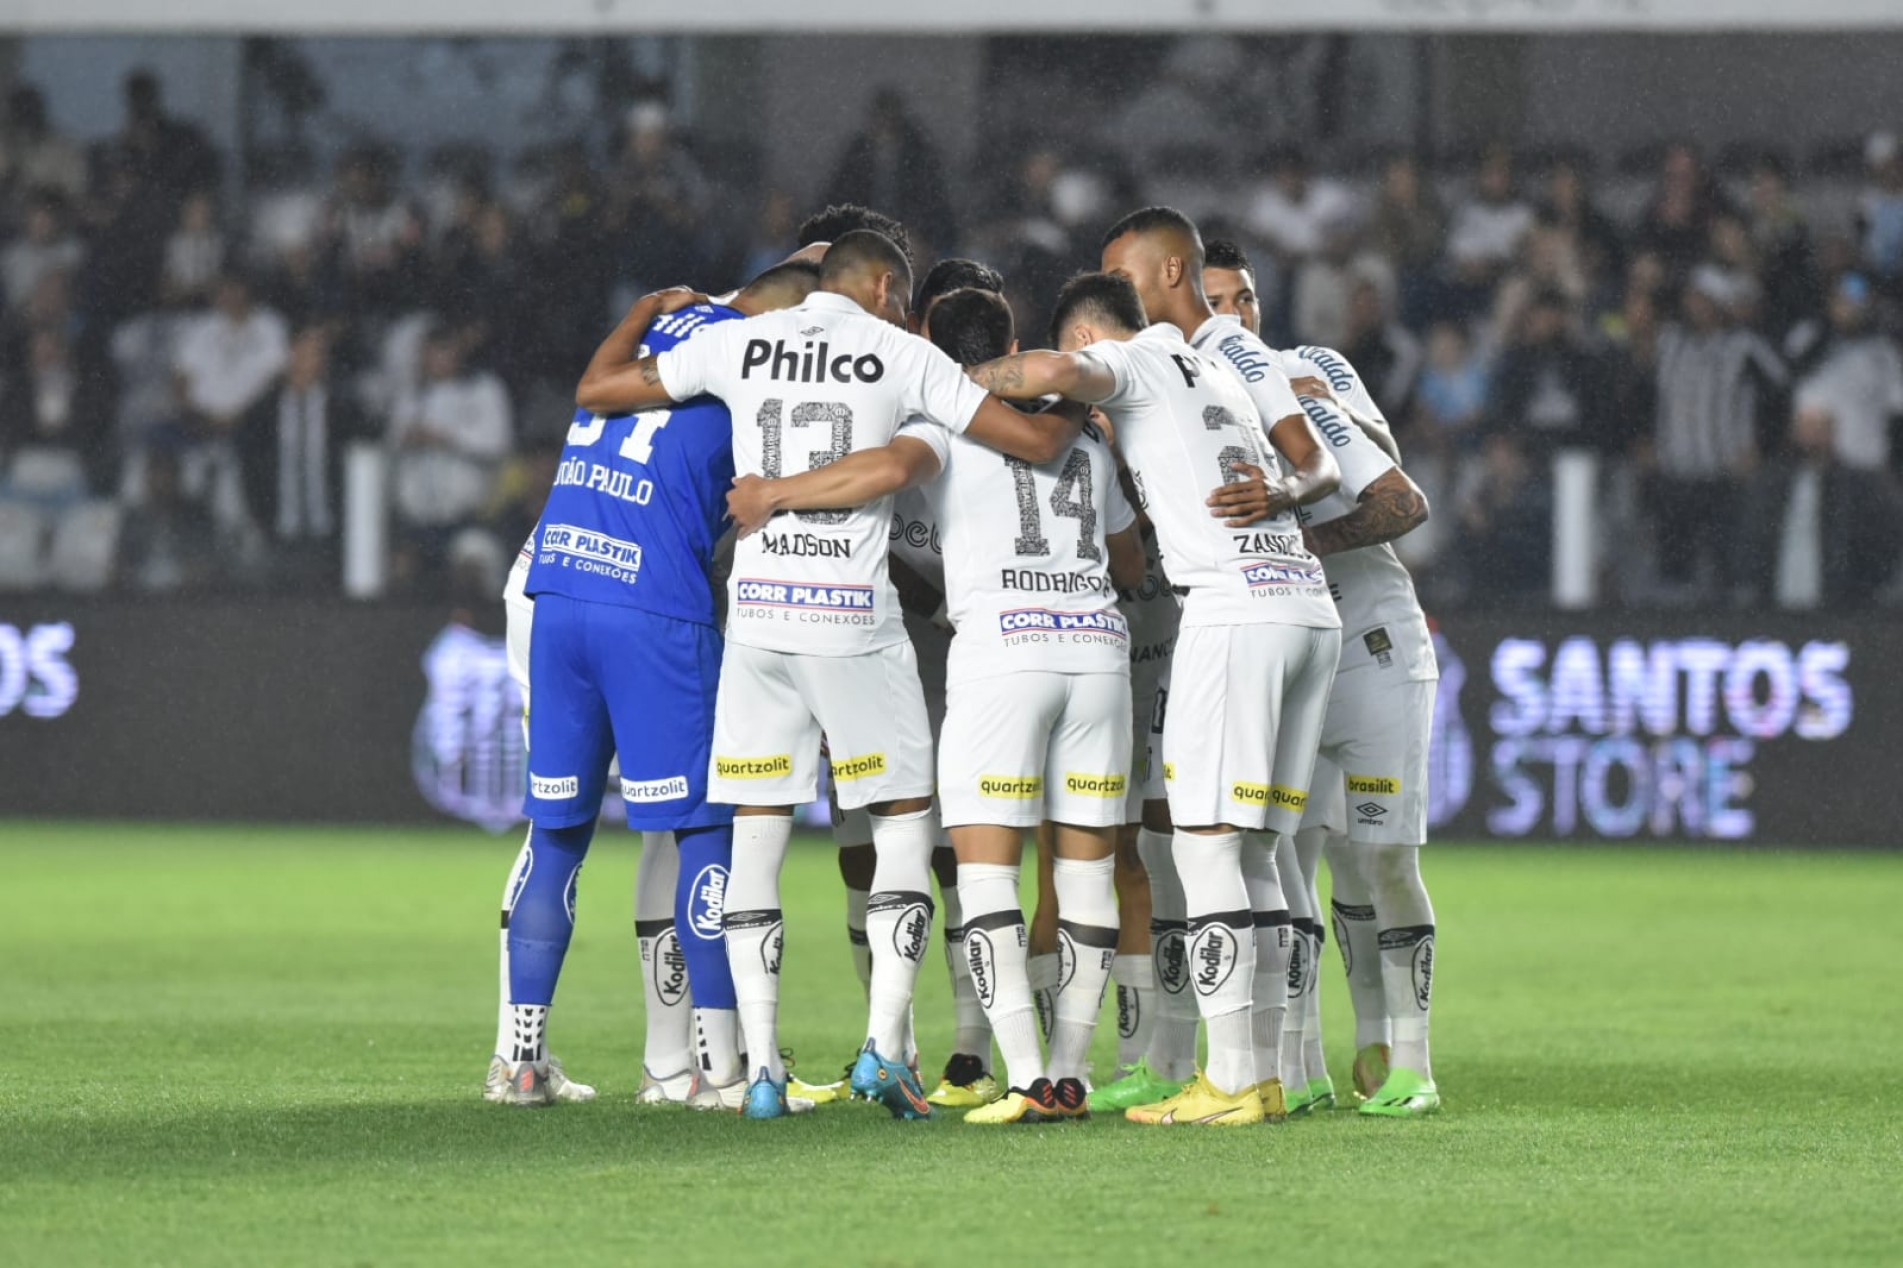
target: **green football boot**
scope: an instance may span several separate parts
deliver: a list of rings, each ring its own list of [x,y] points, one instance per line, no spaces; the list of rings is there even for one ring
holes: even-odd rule
[[[1359,1107],[1358,1112],[1363,1115],[1400,1118],[1418,1118],[1436,1113],[1441,1107],[1441,1098],[1434,1083],[1415,1072],[1401,1068],[1393,1068],[1379,1089]]]
[[[1140,1057],[1127,1075],[1089,1092],[1087,1103],[1091,1112],[1118,1113],[1131,1107],[1156,1103],[1171,1098],[1182,1092],[1187,1085],[1186,1081],[1167,1080],[1155,1071]]]

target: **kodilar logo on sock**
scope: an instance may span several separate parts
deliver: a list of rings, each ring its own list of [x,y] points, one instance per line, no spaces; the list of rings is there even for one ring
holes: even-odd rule
[[[1212,995],[1224,985],[1235,969],[1238,943],[1233,931],[1221,924],[1210,924],[1197,931],[1191,941],[1189,955],[1194,968],[1194,982],[1197,993],[1206,997]]]
[[[1430,934],[1417,944],[1412,957],[1412,979],[1417,1006],[1421,1012],[1429,1011],[1431,1000],[1434,957],[1434,938]]]
[[[1077,967],[1077,950],[1073,939],[1068,931],[1060,928],[1058,936],[1058,972],[1056,990],[1060,992],[1069,986]]]
[[[915,962],[921,961],[929,934],[930,922],[930,910],[922,903],[913,903],[904,909],[894,930],[893,938],[895,950],[905,959]]]
[[[1306,937],[1298,937],[1292,940],[1286,976],[1288,990],[1292,998],[1301,995],[1308,973],[1308,943]]]
[[[784,920],[774,923],[761,947],[761,957],[764,970],[768,975],[777,977],[780,973],[783,955]]]
[[[1118,1029],[1120,1037],[1127,1039],[1134,1037],[1139,1029],[1141,1009],[1140,992],[1124,984],[1117,987]]]
[[[1158,980],[1164,990],[1171,994],[1180,994],[1188,984],[1186,935],[1182,929],[1172,929],[1157,936],[1154,953]]]
[[[653,960],[653,970],[656,993],[664,1005],[670,1007],[676,1006],[684,999],[687,988],[687,961],[674,928],[670,926],[657,940]]]
[[[696,875],[692,883],[689,900],[689,924],[694,934],[704,940],[712,940],[721,937],[723,932],[725,893],[729,879],[727,869],[718,863],[705,865]]]
[[[993,1006],[995,989],[995,948],[988,933],[981,930],[969,931],[966,937],[967,961],[973,982],[981,1007],[988,1010]]]

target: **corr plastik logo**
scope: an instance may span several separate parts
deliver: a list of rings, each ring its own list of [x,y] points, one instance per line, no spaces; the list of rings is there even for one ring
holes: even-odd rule
[[[659,780],[643,781],[621,780],[621,788],[624,801],[631,803],[649,803],[679,800],[688,797],[690,789],[686,775],[678,775]]]
[[[789,753],[761,758],[743,758],[715,756],[715,772],[720,778],[738,780],[776,778],[790,775],[792,771],[792,761]]]
[[[543,777],[530,773],[530,784],[533,796],[539,799],[561,799],[574,797],[579,794],[579,776]]]
[[[826,611],[870,613],[874,611],[874,589],[869,586],[817,586],[763,579],[741,579],[735,583],[736,603],[743,605]]]
[[[1245,580],[1252,589],[1279,586],[1315,586],[1321,584],[1322,574],[1318,568],[1261,562],[1244,565],[1242,571]]]

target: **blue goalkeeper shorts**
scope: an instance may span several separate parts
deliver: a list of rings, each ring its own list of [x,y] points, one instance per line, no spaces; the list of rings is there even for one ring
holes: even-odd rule
[[[600,813],[611,758],[618,754],[628,826],[634,830],[661,831],[731,823],[732,807],[707,803],[706,786],[723,642],[715,629],[623,605],[594,603],[547,592],[537,597],[530,647],[529,784],[523,812],[536,826],[558,828],[592,821]]]

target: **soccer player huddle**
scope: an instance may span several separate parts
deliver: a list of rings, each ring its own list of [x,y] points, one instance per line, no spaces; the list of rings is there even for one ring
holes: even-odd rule
[[[1335,1106],[1322,1049],[1317,966],[1326,935],[1316,880],[1324,855],[1332,875],[1334,927],[1357,1016],[1354,1086],[1362,1114],[1412,1118],[1440,1107],[1428,1054],[1435,920],[1419,871],[1436,666],[1426,619],[1392,543],[1428,513],[1361,378],[1338,352],[1264,345],[1249,262],[1168,207],[1132,212],[1105,235],[1101,270],[1073,277],[1056,297],[1048,350],[1023,352],[1000,276],[974,260],[941,260],[916,283],[903,227],[863,207],[834,207],[807,221],[793,257],[718,300],[681,287],[642,298],[591,359],[548,505],[510,580],[510,660],[528,701],[530,831],[504,892],[499,1028],[486,1096],[521,1106],[593,1098],[547,1051],[546,1021],[573,925],[575,887],[614,763],[630,827],[645,833],[635,906],[648,1019],[641,1099],[774,1118],[847,1097],[875,1100],[906,1120],[957,1107],[971,1124],[1047,1123],[1114,1111],[1145,1125],[1246,1125]],[[779,881],[797,809],[817,795],[828,763],[852,951],[869,1007],[865,1040],[840,1083],[806,1083],[786,1069],[777,1024],[784,930]],[[938,917],[957,1008],[954,1050],[929,1095],[919,1075],[911,1000]],[[1117,987],[1118,1067],[1093,1085],[1086,1059],[1112,981]],[[1027,833],[1040,861],[1035,919],[1020,907],[1020,867]]]

